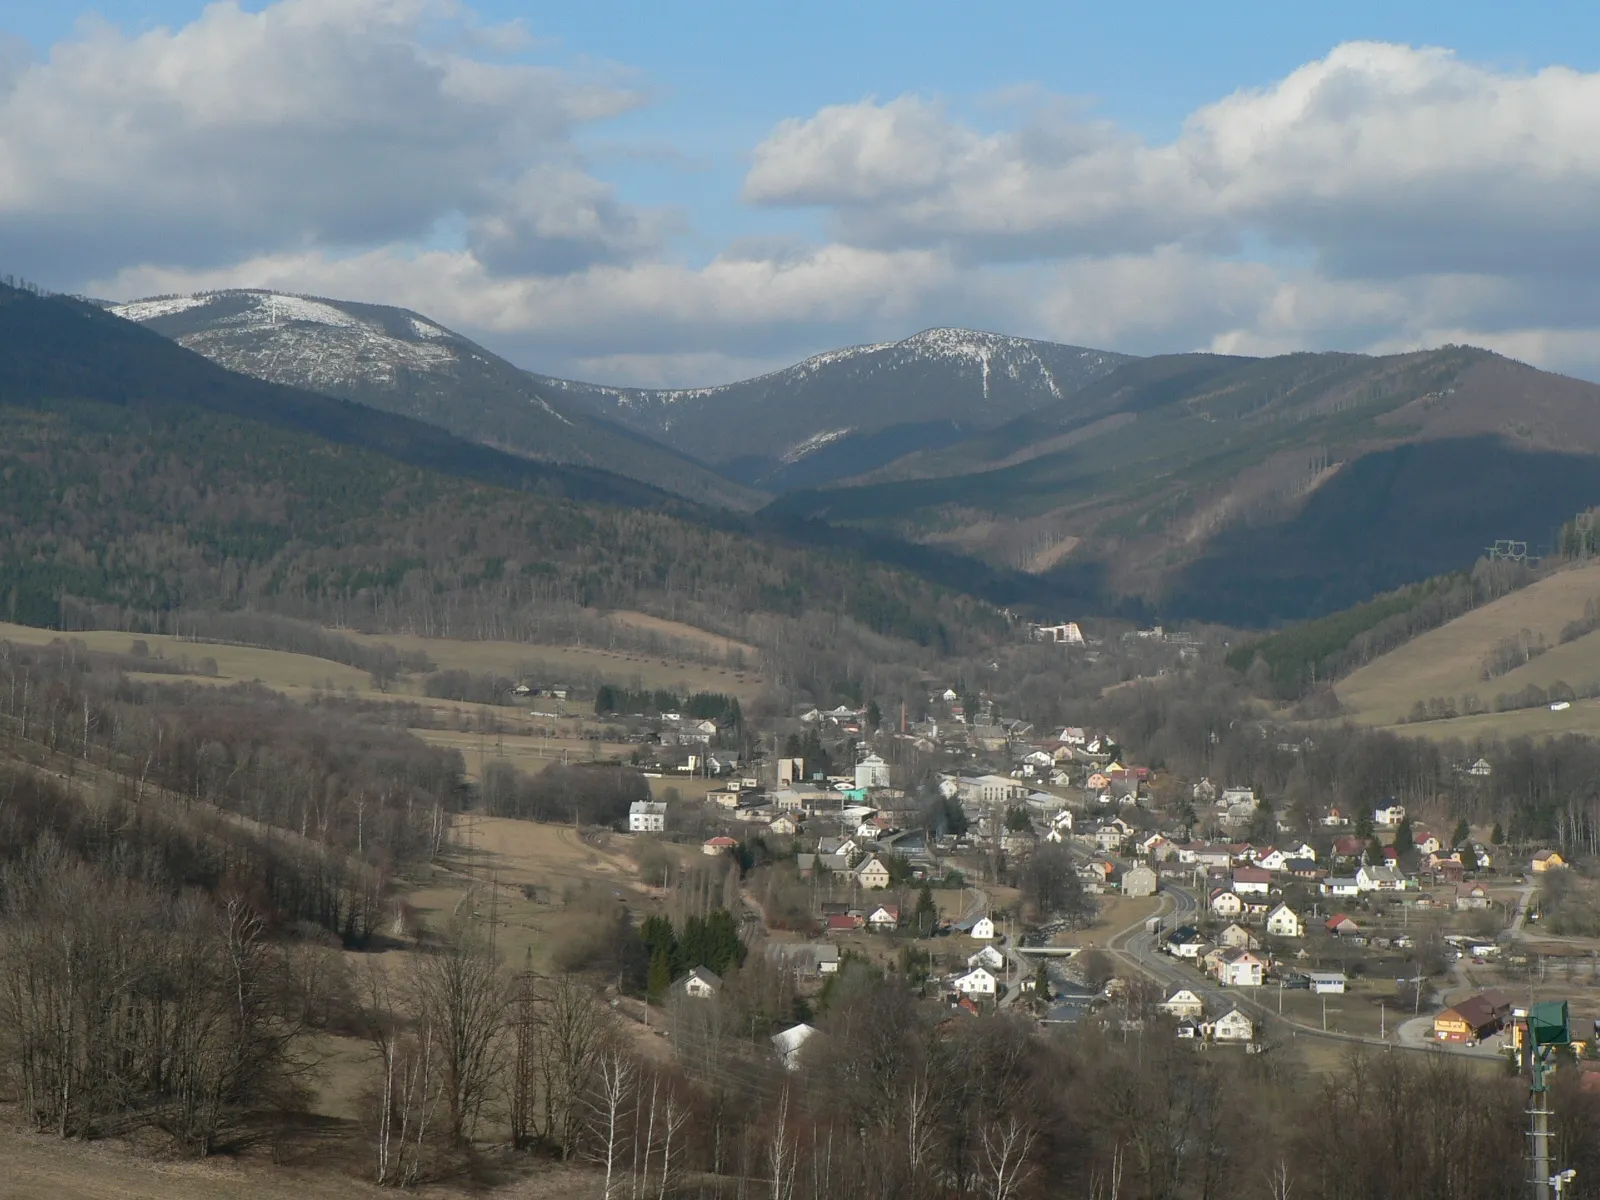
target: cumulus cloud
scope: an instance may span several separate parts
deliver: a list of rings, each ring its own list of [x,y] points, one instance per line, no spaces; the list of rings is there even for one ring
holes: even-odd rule
[[[1465,62],[1443,50],[1351,42],[1266,88],[1236,93],[1192,113],[1175,140],[1155,146],[1107,125],[1048,110],[1016,129],[984,133],[951,117],[937,102],[914,96],[826,108],[808,119],[783,122],[755,151],[745,196],[759,204],[825,206],[834,212],[837,236],[863,244],[942,244],[982,258],[1150,251],[1167,242],[1233,248],[1259,238],[1281,247],[1314,252],[1323,270],[1365,276],[1426,271],[1556,272],[1593,266],[1600,246],[1600,76],[1558,68],[1516,75]]]
[[[602,258],[616,256],[629,218],[615,202],[571,186],[571,136],[579,127],[632,108],[639,97],[613,81],[471,55],[449,47],[484,40],[443,0],[283,0],[256,13],[230,1],[211,5],[189,25],[126,36],[106,24],[90,23],[48,56],[0,75],[0,255],[14,268],[68,279],[144,261],[197,266],[300,245],[364,246],[426,236],[441,223],[464,216],[490,221],[483,236],[494,248],[533,258],[541,227],[553,226],[560,254],[571,260],[592,240]],[[566,186],[553,197],[535,195],[532,185],[552,171]]]
[[[1600,374],[1600,296],[1590,284],[1600,251],[1600,76],[1556,68],[1518,74],[1464,61],[1446,51],[1352,42],[1264,87],[1228,94],[1190,114],[1170,141],[1148,141],[1074,103],[1022,88],[971,121],[956,101],[912,95],[837,104],[781,122],[751,153],[742,198],[769,211],[759,240],[691,228],[687,215],[641,205],[596,176],[578,147],[597,124],[647,102],[633,77],[528,64],[537,29],[483,25],[452,0],[281,0],[253,13],[225,0],[183,27],[127,35],[92,22],[37,62],[0,45],[0,266],[112,299],[223,286],[263,286],[415,307],[535,369],[621,383],[698,385],[753,374],[829,346],[903,336],[932,324],[958,324],[1142,353],[1203,348],[1246,354],[1306,349],[1407,349],[1453,340],[1488,345],[1551,367]],[[783,210],[818,210],[829,236],[821,242],[780,228]],[[675,256],[684,241],[713,248],[703,263]]]

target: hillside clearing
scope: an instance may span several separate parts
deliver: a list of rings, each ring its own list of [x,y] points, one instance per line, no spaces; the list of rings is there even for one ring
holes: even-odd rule
[[[1559,572],[1425,633],[1353,672],[1336,686],[1336,693],[1350,718],[1364,724],[1391,725],[1404,721],[1418,701],[1476,693],[1486,705],[1500,692],[1513,692],[1533,681],[1543,684],[1561,679],[1574,686],[1600,678],[1600,641],[1592,634],[1563,645],[1557,645],[1563,626],[1583,617],[1586,602],[1600,597],[1600,562]],[[1527,630],[1553,648],[1523,667],[1491,680],[1483,680],[1483,661],[1497,643]],[[1493,714],[1468,720],[1484,722],[1491,731],[1495,721],[1516,714]]]

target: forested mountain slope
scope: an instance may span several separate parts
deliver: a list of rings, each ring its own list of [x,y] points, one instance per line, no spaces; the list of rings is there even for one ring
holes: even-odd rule
[[[675,503],[634,483],[641,501],[668,501],[634,509],[598,503],[618,481],[601,473],[537,464],[462,441],[414,421],[230,374],[166,340],[84,304],[0,291],[0,413],[7,427],[0,461],[0,617],[44,625],[90,610],[113,622],[179,606],[251,606],[344,623],[516,638],[527,613],[544,603],[656,610],[738,634],[760,613],[793,620],[814,615],[845,622],[886,637],[937,645],[1003,624],[992,609],[840,549],[825,555],[787,541],[710,525],[667,510]],[[791,627],[788,645],[804,644]]]
[[[706,503],[741,509],[755,508],[759,497],[678,452],[540,389],[527,372],[422,315],[394,307],[284,294],[252,289],[152,298],[111,307],[113,314],[138,322],[235,372],[420,419],[468,439],[541,461],[598,468]]]
[[[1075,579],[1098,584],[1104,597],[1143,596],[1159,611],[1251,626],[1330,612],[1407,583],[1469,566],[1496,537],[1546,543],[1556,525],[1600,495],[1600,387],[1538,371],[1469,347],[1400,355],[1299,354],[1259,360],[1207,355],[1175,355],[1135,361],[1057,403],[950,448],[900,461],[856,484],[785,495],[770,510],[844,522],[965,551],[1066,584]]]

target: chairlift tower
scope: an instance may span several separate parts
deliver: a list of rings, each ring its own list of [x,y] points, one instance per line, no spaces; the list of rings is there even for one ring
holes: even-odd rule
[[[1551,1167],[1550,1142],[1551,1138],[1547,1075],[1553,1068],[1556,1049],[1571,1045],[1570,1016],[1567,1001],[1551,1001],[1531,1004],[1527,1011],[1516,1014],[1519,1020],[1517,1051],[1521,1065],[1526,1067],[1530,1076],[1529,1122],[1529,1155],[1531,1162],[1531,1182],[1534,1200],[1551,1200],[1552,1196],[1558,1197],[1577,1172],[1570,1168],[1553,1174]]]

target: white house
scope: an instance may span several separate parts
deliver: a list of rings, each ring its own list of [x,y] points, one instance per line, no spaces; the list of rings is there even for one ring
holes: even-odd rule
[[[718,975],[704,967],[696,967],[691,970],[681,986],[685,995],[699,999],[708,999],[714,997],[720,990],[723,982]]]
[[[1212,1023],[1210,1031],[1213,1041],[1241,1043],[1252,1041],[1254,1035],[1254,1022],[1238,1009],[1234,1008]]]
[[[1357,872],[1356,880],[1359,890],[1363,892],[1380,891],[1397,891],[1404,890],[1406,886],[1405,877],[1393,867],[1364,865]]]
[[[797,1070],[800,1064],[799,1059],[802,1046],[818,1032],[815,1028],[803,1023],[773,1035],[770,1040],[785,1068],[789,1070]]]
[[[1217,936],[1217,940],[1220,945],[1227,948],[1252,949],[1259,949],[1259,941],[1251,932],[1235,922],[1228,925]]]
[[[1001,952],[992,945],[983,947],[968,957],[967,962],[969,968],[982,966],[993,970],[997,970],[1004,966],[1005,960]]]
[[[1284,847],[1284,852],[1287,858],[1291,860],[1295,859],[1316,861],[1318,857],[1317,852],[1314,847],[1307,842],[1302,842],[1297,845],[1288,846]]]
[[[1310,988],[1314,994],[1343,994],[1346,990],[1347,980],[1345,975],[1341,972],[1315,971],[1306,971],[1305,974],[1310,983]]]
[[[1302,918],[1286,904],[1281,903],[1268,913],[1266,920],[1266,930],[1270,935],[1291,938],[1300,938],[1305,936],[1305,924]]]
[[[899,927],[900,915],[898,907],[890,906],[880,906],[868,916],[868,925],[875,930],[881,932],[891,932]]]
[[[1060,743],[1070,746],[1083,746],[1087,740],[1084,730],[1080,727],[1066,727],[1061,732],[1058,739]]]
[[[637,801],[629,805],[628,828],[631,833],[664,832],[667,807],[665,802]]]
[[[1375,824],[1381,827],[1390,828],[1397,826],[1405,819],[1406,811],[1403,805],[1392,805],[1381,808],[1374,809],[1373,819]]]
[[[1244,905],[1240,898],[1236,893],[1226,890],[1218,890],[1211,897],[1210,906],[1214,914],[1220,917],[1238,917],[1243,913]]]
[[[1362,889],[1357,878],[1351,877],[1329,877],[1322,880],[1319,886],[1320,893],[1325,896],[1346,897],[1353,897],[1359,894]]]
[[[1465,770],[1468,775],[1481,778],[1490,776],[1492,772],[1492,766],[1485,758],[1479,758]]]
[[[885,788],[890,787],[890,769],[888,764],[876,754],[870,754],[855,766],[855,788],[862,790]]]
[[[966,996],[992,997],[997,993],[997,979],[986,967],[978,967],[955,979],[954,988]]]
[[[702,843],[702,853],[707,856],[716,856],[727,852],[738,847],[740,843],[736,840],[723,834],[709,839]]]
[[[890,874],[888,870],[876,856],[868,856],[855,871],[855,878],[862,887],[870,890],[887,888],[890,884]]]
[[[1267,895],[1271,889],[1271,871],[1257,867],[1240,867],[1235,869],[1232,875],[1232,886],[1234,891],[1240,895]]]
[[[1274,847],[1267,850],[1256,858],[1257,865],[1262,869],[1269,871],[1283,871],[1291,857],[1284,849]]]
[[[970,931],[970,935],[974,940],[991,941],[995,938],[995,927],[992,918],[984,916],[974,922]]]
[[[1204,1008],[1203,1001],[1196,993],[1188,989],[1179,989],[1159,1005],[1163,1011],[1175,1017],[1197,1019],[1203,1016]]]

